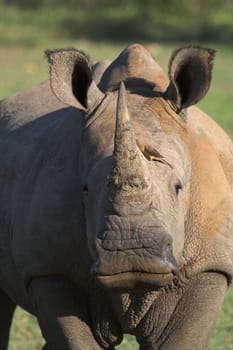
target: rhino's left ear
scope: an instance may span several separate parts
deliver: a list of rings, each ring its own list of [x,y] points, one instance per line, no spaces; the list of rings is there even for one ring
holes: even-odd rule
[[[52,51],[48,50],[44,53],[47,55],[50,66],[50,80],[52,89],[56,96],[60,100],[65,104],[78,108],[81,108],[90,111],[104,98],[104,94],[99,90],[92,78],[92,71],[89,60],[85,54],[75,49],[69,49],[65,50],[61,49]]]
[[[173,104],[178,112],[187,107],[196,103],[205,96],[210,86],[214,55],[216,50],[197,47],[184,47],[174,52],[169,63],[169,69],[170,83],[166,92],[166,96]]]

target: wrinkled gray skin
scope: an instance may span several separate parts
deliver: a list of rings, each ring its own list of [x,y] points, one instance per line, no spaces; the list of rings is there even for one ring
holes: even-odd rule
[[[0,350],[6,349],[11,321],[15,306],[19,305],[37,316],[48,350],[89,350],[112,349],[121,342],[124,332],[135,335],[141,350],[200,350],[206,348],[220,311],[228,284],[231,280],[233,267],[233,202],[232,198],[233,178],[233,146],[229,138],[208,116],[192,105],[199,101],[209,89],[214,50],[194,47],[180,49],[174,53],[169,64],[170,83],[159,66],[141,45],[130,45],[114,62],[104,62],[91,66],[84,54],[74,50],[49,51],[51,89],[48,82],[3,100],[0,104],[0,280]]]

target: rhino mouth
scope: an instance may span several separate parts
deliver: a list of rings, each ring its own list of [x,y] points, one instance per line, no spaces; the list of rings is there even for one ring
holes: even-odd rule
[[[153,273],[133,271],[129,271],[127,272],[123,272],[110,275],[103,275],[97,274],[93,272],[94,277],[98,284],[104,287],[109,288],[120,291],[125,290],[129,290],[141,288],[149,288],[153,290],[157,290],[163,287],[167,286],[171,284],[174,278],[174,273]]]
[[[171,284],[175,276],[178,272],[178,270],[174,270],[166,272],[161,273],[157,272],[140,271],[132,270],[126,270],[122,269],[114,272],[112,271],[108,273],[103,271],[100,267],[99,261],[98,261],[92,265],[91,270],[92,275],[98,284],[104,287],[113,289],[118,290],[128,290],[145,288],[155,290],[162,288]]]
[[[109,288],[119,290],[138,289],[144,287],[156,290],[169,285],[172,284],[174,278],[179,272],[179,265],[173,255],[172,246],[169,241],[167,243],[167,236],[164,236],[164,240],[160,240],[160,243],[149,240],[139,240],[135,243],[133,239],[121,240],[97,240],[97,246],[98,257],[92,265],[91,268],[91,274],[99,285]]]

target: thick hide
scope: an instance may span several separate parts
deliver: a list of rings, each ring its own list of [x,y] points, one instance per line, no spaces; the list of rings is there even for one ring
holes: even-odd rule
[[[194,105],[206,95],[210,86],[215,50],[191,46],[177,49],[172,55],[169,64],[169,81],[160,66],[142,46],[135,44],[126,48],[113,62],[104,61],[93,64],[83,52],[74,49],[47,51],[50,69],[50,81],[0,101],[0,349],[7,349],[10,327],[15,306],[19,305],[36,315],[48,350],[90,350],[113,349],[120,344],[125,333],[135,335],[140,350],[202,350],[206,349],[223,303],[225,293],[233,275],[233,145],[231,140],[214,121]]]

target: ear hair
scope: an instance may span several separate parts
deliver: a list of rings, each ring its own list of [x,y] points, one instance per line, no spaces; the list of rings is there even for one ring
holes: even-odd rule
[[[177,49],[172,55],[169,64],[169,71],[170,83],[167,89],[166,94],[167,98],[176,106],[176,110],[179,111],[193,104],[197,103],[200,99],[204,97],[208,90],[210,85],[213,65],[213,61],[215,54],[215,50],[212,49],[202,48],[198,46],[188,46]]]
[[[53,54],[67,52],[75,53],[74,52],[86,58],[87,61],[90,62],[90,56],[87,54],[82,50],[78,50],[74,48],[70,47],[72,48],[68,48],[62,49],[64,48],[52,49],[46,49],[44,52],[45,56],[50,64],[54,63],[53,62],[52,58]]]
[[[169,73],[169,77],[171,80],[172,70],[172,65],[174,61],[175,63],[175,58],[179,58],[178,57],[181,52],[187,51],[185,50],[192,52],[198,51],[207,52],[208,54],[207,58],[210,71],[210,79],[212,78],[212,74],[213,64],[216,52],[216,50],[212,48],[206,48],[196,45],[186,45],[186,46],[179,48],[174,51],[173,52],[170,58],[168,66],[169,68],[168,75]],[[190,59],[192,58],[191,56]]]
[[[84,53],[75,49],[69,48],[71,49],[64,49],[46,50],[45,54],[48,59],[49,64],[50,68],[50,75],[51,87],[55,94],[63,103],[79,108],[87,107],[87,91],[92,81],[92,74],[88,56]]]

